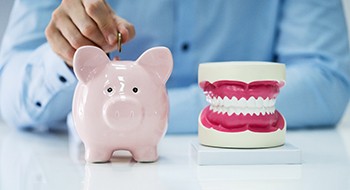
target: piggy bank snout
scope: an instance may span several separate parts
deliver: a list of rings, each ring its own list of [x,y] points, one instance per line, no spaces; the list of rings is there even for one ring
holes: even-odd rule
[[[125,98],[123,99],[117,98],[113,99],[111,99],[105,103],[104,107],[103,108],[104,119],[108,126],[114,129],[126,130],[134,128],[138,126],[142,121],[144,117],[144,114],[142,105],[138,100],[131,98]]]

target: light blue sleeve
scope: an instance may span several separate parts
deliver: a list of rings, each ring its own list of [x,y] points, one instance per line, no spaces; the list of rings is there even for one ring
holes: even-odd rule
[[[67,114],[70,112],[73,93],[76,81],[73,73],[66,65],[51,49],[46,41],[44,31],[50,19],[52,11],[57,7],[60,1],[42,1],[18,0],[14,2],[14,6],[10,16],[9,24],[6,30],[0,52],[1,80],[0,100],[2,117],[8,124],[20,128],[32,128],[37,129],[60,128],[65,127],[66,119]]]
[[[286,86],[282,88],[276,104],[277,109],[286,117],[289,128],[334,126],[340,120],[348,103],[350,92],[350,84],[349,80],[350,66],[350,55],[345,18],[341,1],[337,0],[330,1],[326,0],[316,0],[302,1],[286,0],[284,4],[280,17],[279,34],[276,48],[276,52],[278,61],[287,64],[287,81]]]

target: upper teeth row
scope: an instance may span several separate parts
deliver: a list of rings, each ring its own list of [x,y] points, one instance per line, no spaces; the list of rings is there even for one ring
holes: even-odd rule
[[[248,114],[250,115],[254,115],[254,114],[258,116],[261,115],[273,114],[275,113],[275,109],[274,107],[264,108],[265,107],[259,108],[239,108],[229,107],[231,108],[225,107],[216,107],[210,106],[209,109],[220,114],[220,113],[223,114],[227,113],[230,117],[233,114],[239,115],[242,114],[245,116]]]
[[[222,107],[228,107],[247,108],[263,108],[261,107],[267,108],[271,108],[275,106],[276,100],[277,99],[271,99],[267,97],[266,99],[261,98],[263,97],[258,97],[257,99],[253,97],[250,97],[247,101],[247,99],[243,97],[238,100],[237,98],[233,96],[231,99],[226,96],[224,98],[218,97],[209,97],[208,95],[207,100],[211,105],[211,106],[218,107],[216,106]]]

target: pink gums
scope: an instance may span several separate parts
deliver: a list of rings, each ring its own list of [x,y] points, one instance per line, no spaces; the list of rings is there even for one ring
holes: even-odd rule
[[[248,114],[246,115],[240,114],[238,115],[234,113],[230,116],[226,113],[224,114],[215,112],[209,109],[208,105],[202,112],[200,118],[203,125],[208,128],[212,128],[224,132],[242,132],[247,130],[255,132],[272,132],[284,128],[285,122],[281,114],[276,110],[273,114],[257,115],[253,114],[253,115]],[[247,84],[246,82],[236,81],[220,80],[222,81],[217,81],[212,84],[207,81],[200,82],[200,86],[204,91],[204,93],[208,96],[217,98],[218,97],[224,98],[226,96],[229,98],[235,97],[239,99],[243,97],[248,100],[251,96],[257,99],[259,97],[273,99],[277,97],[279,90],[284,84],[284,82],[272,81],[255,81]]]

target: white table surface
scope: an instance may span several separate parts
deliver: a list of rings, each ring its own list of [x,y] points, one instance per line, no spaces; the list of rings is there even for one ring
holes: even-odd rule
[[[154,163],[135,163],[126,152],[119,152],[112,162],[101,164],[86,164],[82,158],[83,154],[83,149],[76,146],[66,133],[41,133],[25,132],[12,129],[0,121],[0,190],[52,190],[87,189],[91,190],[126,189],[178,190],[187,189],[279,189],[309,189],[326,190],[334,189],[341,190],[350,189],[350,116],[349,115],[334,129],[300,130],[287,131],[287,141],[298,147],[302,150],[302,165],[241,165],[219,166],[198,166],[190,156],[190,142],[197,139],[196,135],[174,136],[166,136],[161,142],[159,146],[160,159]]]

